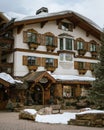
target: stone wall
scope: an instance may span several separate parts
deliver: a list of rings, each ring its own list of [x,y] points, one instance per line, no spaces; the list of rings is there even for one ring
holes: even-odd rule
[[[87,113],[85,114],[76,114],[76,119],[72,119],[67,123],[70,125],[74,125],[85,126],[98,127],[104,127],[104,113]]]

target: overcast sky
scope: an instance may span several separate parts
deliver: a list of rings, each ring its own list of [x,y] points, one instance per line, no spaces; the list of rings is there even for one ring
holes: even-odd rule
[[[0,12],[13,12],[20,13],[28,15],[34,15],[39,8],[43,7],[47,7],[50,13],[53,12],[61,11],[66,10],[70,10],[75,11],[91,19],[92,20],[102,28],[104,27],[104,0],[0,0]]]

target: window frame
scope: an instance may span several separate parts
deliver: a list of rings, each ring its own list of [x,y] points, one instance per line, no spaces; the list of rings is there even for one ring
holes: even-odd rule
[[[29,66],[33,66],[37,65],[37,63],[36,58],[38,57],[32,56],[28,56],[27,59],[27,65]]]
[[[54,59],[52,58],[46,58],[46,59],[45,63],[46,67],[53,67],[54,65]]]
[[[54,36],[50,36],[46,35],[45,37],[46,41],[46,46],[51,45],[49,46],[54,46]],[[49,39],[52,38],[51,40]]]
[[[60,37],[59,40],[59,49],[62,50],[72,51],[73,49],[73,38],[71,37]],[[71,49],[70,46],[67,50],[67,45],[65,44],[67,44],[66,40],[72,41],[71,42],[70,44],[69,42],[69,47],[71,43]],[[62,39],[63,39],[61,43],[60,40]]]
[[[37,34],[36,33],[27,31],[27,42],[30,43],[36,43],[37,41]],[[30,40],[28,39],[30,38]],[[35,41],[34,39],[35,37]],[[29,36],[30,34],[30,37]]]

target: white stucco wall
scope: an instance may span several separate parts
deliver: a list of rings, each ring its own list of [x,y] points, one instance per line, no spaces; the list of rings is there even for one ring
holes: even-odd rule
[[[22,31],[18,34],[16,34],[16,30],[14,34],[15,40],[15,48],[29,49],[27,44],[25,43],[23,43],[23,31],[26,31],[28,29],[33,29],[37,31],[39,33],[43,34],[47,32],[51,32],[56,36],[57,36],[63,33],[67,33],[72,36],[73,36],[74,39],[81,37],[82,38],[86,41],[88,42],[93,39],[94,40],[98,42],[99,42],[98,39],[97,39],[91,35],[90,34],[87,38],[86,33],[86,32],[80,28],[78,27],[77,26],[74,30],[73,28],[73,32],[61,30],[60,28],[59,30],[57,24],[56,26],[56,21],[51,21],[53,22],[47,22],[42,29],[40,26],[40,24],[38,24],[26,25]],[[32,56],[43,57],[58,58],[59,60],[59,56],[50,55],[40,54],[33,53],[19,52],[15,52],[14,57],[14,75],[17,76],[23,76],[28,73],[28,70],[26,66],[22,65],[22,57],[23,55]],[[85,59],[79,58],[74,58],[74,56],[73,55],[73,60],[69,62],[59,62],[58,65],[59,65],[57,69],[55,70],[54,74],[74,75],[78,75],[78,71],[76,70],[74,70],[74,60],[76,61],[91,62],[95,63],[98,61],[96,60]],[[46,47],[44,46],[40,46],[36,49],[42,51],[46,51]],[[88,71],[85,76],[92,76],[90,71]],[[91,57],[91,55],[88,51],[85,55]],[[60,49],[58,48],[53,52],[58,52],[56,51]],[[44,69],[40,67],[40,71],[42,69]],[[39,71],[39,68],[38,69]]]

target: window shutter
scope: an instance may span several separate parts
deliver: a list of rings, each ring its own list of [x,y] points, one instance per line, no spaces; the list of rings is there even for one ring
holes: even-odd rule
[[[62,23],[60,22],[59,21],[58,28],[58,29],[62,29],[61,28]]]
[[[24,43],[28,42],[27,31],[23,31],[23,41]]]
[[[84,48],[87,52],[88,50],[88,42],[84,42]]]
[[[37,34],[37,43],[39,43],[40,45],[41,41],[41,34]]]
[[[69,28],[68,29],[69,31],[73,31],[73,24],[71,23],[69,23]]]
[[[54,37],[54,44],[57,48],[58,42],[58,37]]]
[[[78,69],[78,62],[76,61],[74,61],[74,69]]]
[[[88,70],[90,69],[90,63],[86,62],[85,63],[85,69]]]
[[[91,43],[88,42],[87,45],[88,43],[88,51],[90,52]]]
[[[41,63],[41,59],[42,58],[38,57],[36,59],[36,65],[39,65],[40,67]]]
[[[74,42],[74,50],[77,50],[77,40],[73,40]]]
[[[46,64],[46,58],[42,58],[42,66],[45,66]]]
[[[43,33],[41,36],[41,45],[45,45],[45,35]]]
[[[28,61],[27,56],[23,56],[23,65],[28,65]]]
[[[54,59],[54,67],[58,67],[58,59]]]

